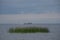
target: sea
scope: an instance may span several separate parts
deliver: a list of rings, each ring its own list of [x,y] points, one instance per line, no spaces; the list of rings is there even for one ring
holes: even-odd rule
[[[0,24],[0,40],[60,40],[60,24],[29,24],[23,25],[25,24]],[[41,27],[47,27],[49,29],[49,33],[10,33],[8,32],[9,28],[24,27],[34,27],[32,26]]]

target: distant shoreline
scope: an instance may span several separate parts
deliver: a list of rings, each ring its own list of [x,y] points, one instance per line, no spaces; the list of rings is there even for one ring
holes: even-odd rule
[[[39,25],[40,24],[44,25],[45,24],[49,25],[50,24],[55,24],[53,25],[59,24],[60,24],[60,23],[34,23],[31,25],[35,24]],[[25,25],[23,24],[0,24],[1,25]]]

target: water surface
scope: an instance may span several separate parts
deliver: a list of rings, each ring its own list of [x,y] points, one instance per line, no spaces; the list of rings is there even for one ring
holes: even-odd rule
[[[0,24],[0,40],[60,40],[59,36],[60,38],[60,25],[58,24],[41,24],[29,25],[18,25],[14,24],[16,25],[10,24]],[[12,28],[19,27],[26,27],[26,26],[30,27],[28,26],[34,26],[41,27],[39,26],[44,27],[48,27],[48,28],[50,32],[48,33],[22,33],[24,34],[20,33],[10,33],[8,32],[9,28],[14,27]]]

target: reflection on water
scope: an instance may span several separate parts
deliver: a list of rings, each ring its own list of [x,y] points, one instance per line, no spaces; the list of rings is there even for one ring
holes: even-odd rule
[[[32,25],[11,25],[13,24],[7,25],[8,24],[4,25],[0,25],[0,40],[60,40],[59,36],[60,37],[59,35],[60,33],[60,25],[58,24],[41,24],[37,25],[39,24]],[[14,27],[14,28],[17,27],[26,27],[26,26],[30,27],[28,26],[34,26],[41,27],[39,26],[45,27],[49,27],[47,28],[51,31],[48,33],[22,33],[24,34],[20,33],[8,33],[9,28]]]

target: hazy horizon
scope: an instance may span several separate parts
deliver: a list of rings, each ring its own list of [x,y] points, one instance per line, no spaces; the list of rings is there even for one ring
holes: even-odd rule
[[[0,3],[0,24],[21,24],[30,22],[33,23],[60,23],[60,8],[59,1],[53,0],[1,0]]]

